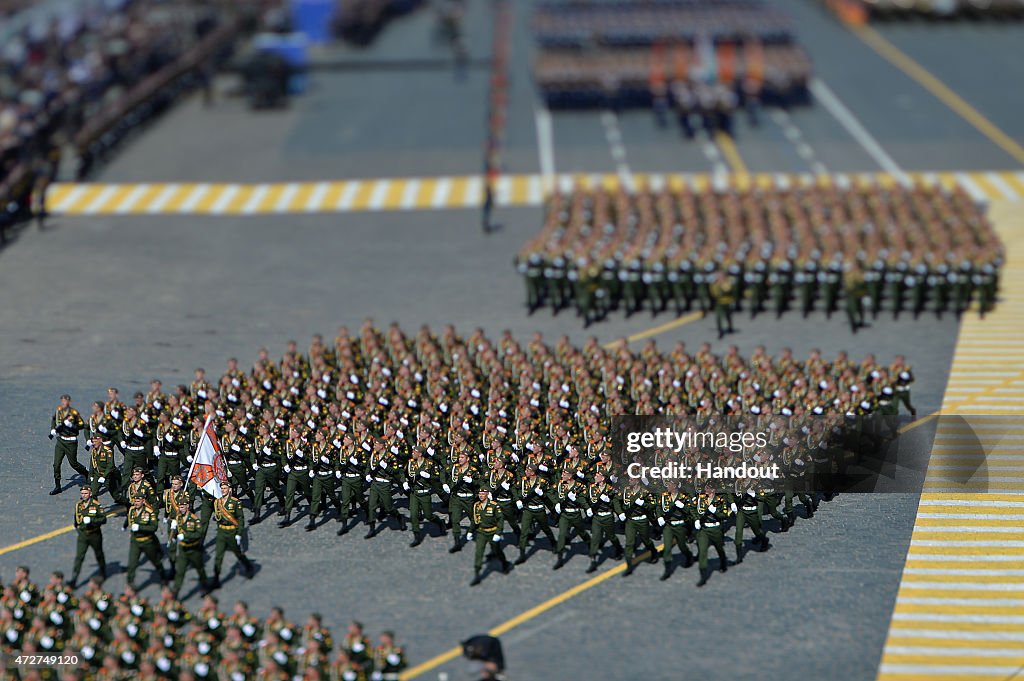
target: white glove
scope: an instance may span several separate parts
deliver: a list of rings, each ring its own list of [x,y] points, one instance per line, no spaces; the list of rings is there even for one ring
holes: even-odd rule
[[[681,509],[685,508],[685,503],[681,500],[677,500],[673,503],[676,507]]]
[[[593,517],[593,510],[589,508],[586,511],[587,518],[588,517]]]
[[[661,517],[660,516],[657,520],[659,527],[664,527],[665,525],[665,519]]]
[[[269,446],[264,446],[262,450],[264,454],[268,456],[272,454],[272,452]]]
[[[733,513],[736,513],[737,511],[737,505],[734,503],[732,503],[730,508]]]
[[[56,431],[55,429],[51,429],[49,437],[52,439],[55,435],[56,437]]]
[[[466,537],[467,541],[473,541],[474,536],[473,532],[467,532]]]
[[[240,452],[241,450],[240,446],[236,443],[231,445],[231,450],[236,452]]]
[[[541,465],[538,465],[538,470],[545,473],[549,471],[549,467],[543,464],[539,464]]]
[[[87,516],[85,517],[84,517],[82,522],[87,525],[91,523],[91,518]]]
[[[308,477],[312,479],[313,478],[315,477],[315,474],[313,470],[310,470],[308,473]]]
[[[463,482],[467,483],[471,483],[474,481],[473,480],[472,476],[467,475],[462,477]]]
[[[608,503],[610,502],[610,498],[605,494],[601,494],[599,498],[602,502]]]
[[[349,459],[350,464],[357,465],[358,463],[358,459],[354,456],[350,456]]]
[[[543,492],[541,488],[539,487],[534,487],[534,492],[537,496],[542,497],[543,497]]]
[[[644,503],[644,499],[640,498],[636,498],[635,501],[636,505],[641,506],[643,506],[645,502]]]
[[[372,476],[368,474],[365,477],[366,482],[371,482],[372,478]]]
[[[447,483],[442,485],[442,490],[443,488],[444,492],[450,494],[451,490],[450,486]]]
[[[134,532],[138,532],[141,526],[137,523],[133,523],[131,526],[131,531]]]
[[[252,467],[252,469],[254,472],[259,470],[259,465],[257,464],[253,464]]]
[[[201,389],[197,391],[198,398],[199,397],[205,400],[207,397],[207,391],[202,389]]]
[[[518,500],[517,499],[516,504],[517,509],[522,510],[523,506],[523,504],[522,500]]]
[[[73,425],[70,419],[66,419],[63,421],[63,425],[68,428],[72,428]]]
[[[341,471],[335,471],[335,475],[336,479],[340,479],[342,478],[342,474]]]
[[[290,466],[286,464],[284,467],[285,474],[286,473],[290,473],[291,469],[291,467]]]
[[[383,470],[387,469],[388,465],[387,461],[382,459],[379,463],[379,467]]]
[[[420,471],[419,475],[420,475],[421,478],[428,479],[431,477],[429,472],[424,470],[425,471]]]
[[[158,458],[161,454],[161,450],[158,446],[154,446],[153,448],[153,452],[154,456],[158,456]]]
[[[575,492],[571,491],[567,494],[567,496],[571,501],[575,502],[577,499]]]
[[[695,528],[699,530],[700,529],[701,529],[702,524],[700,520],[696,520],[698,521],[695,521]]]
[[[561,507],[560,503],[556,503],[555,506],[555,512],[560,514],[561,512]]]
[[[101,476],[98,478],[98,482],[102,484],[103,483],[105,483],[105,477]]]
[[[104,425],[100,424],[98,427],[99,432],[106,434],[108,430]]]
[[[235,537],[236,545],[241,546],[242,541],[242,537],[240,534],[236,534]]]
[[[403,482],[402,484],[403,490],[407,492],[410,491],[410,486],[408,482]]]
[[[138,437],[144,437],[144,436],[143,432],[139,429],[137,428],[133,428],[133,433]]]
[[[626,516],[625,513],[620,513],[618,516],[619,521],[625,521]]]
[[[500,534],[496,534],[492,539],[492,541],[496,543],[500,543],[502,540],[502,538]]]
[[[717,508],[715,505],[711,505],[708,507],[708,511],[713,514],[717,512]]]
[[[183,541],[185,537],[186,536],[182,533],[178,533],[176,536],[177,540],[179,541]]]
[[[126,448],[126,443],[125,441],[121,441],[119,444],[119,445],[122,449]]]

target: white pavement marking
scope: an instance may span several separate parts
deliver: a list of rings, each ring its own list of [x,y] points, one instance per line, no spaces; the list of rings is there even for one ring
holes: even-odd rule
[[[391,185],[391,180],[380,180],[375,182],[368,201],[368,209],[376,211],[382,208],[389,189]]]
[[[308,199],[304,209],[305,212],[316,212],[324,209],[323,202],[324,198],[329,189],[330,184],[326,182],[321,182],[316,184]]]
[[[98,193],[94,199],[89,204],[85,206],[81,212],[85,214],[94,214],[100,210],[103,205],[107,202],[118,189],[117,185],[108,185]]]
[[[149,189],[150,185],[148,184],[139,184],[125,198],[120,205],[115,208],[114,212],[120,214],[127,213],[131,211],[144,193]]]
[[[528,181],[527,190],[527,200],[530,205],[540,205],[543,201],[543,190],[541,180],[541,178],[537,176],[530,176]]]
[[[217,214],[221,214],[225,212],[228,206],[235,196],[240,190],[240,186],[236,184],[232,184],[227,186],[221,193],[217,199],[211,207],[211,213]]]
[[[207,184],[202,184],[195,187],[178,209],[177,213],[191,213],[195,207],[210,190],[210,186]]]
[[[161,212],[166,204],[170,199],[179,189],[179,185],[171,183],[167,185],[155,199],[147,206],[146,211],[148,213],[157,213]]]
[[[434,193],[431,199],[431,206],[434,208],[441,208],[447,203],[447,199],[450,192],[452,183],[451,178],[447,177],[441,177],[435,185]]]
[[[400,206],[403,210],[406,210],[414,208],[417,195],[421,184],[421,180],[417,178],[413,178],[406,182],[400,201],[401,201]]]
[[[957,173],[955,176],[960,186],[964,188],[974,201],[981,203],[988,201],[985,192],[965,173]]]
[[[1004,198],[1015,201],[1020,198],[1016,191],[1012,189],[1006,181],[1001,177],[999,173],[992,172],[985,175],[986,179],[1001,192]]]
[[[242,208],[242,214],[254,214],[268,192],[270,188],[264,184],[256,187]]]
[[[1019,668],[1016,664],[1002,665],[998,666],[994,665],[942,665],[920,664],[904,664],[882,663],[879,671],[884,674],[913,674],[926,675],[930,677],[948,675],[962,676],[967,675],[995,674],[1012,676]]]
[[[498,178],[494,189],[495,193],[495,201],[497,205],[506,206],[511,202],[512,179],[507,176],[503,176]]]
[[[467,180],[466,191],[463,206],[469,207],[481,205],[483,201],[483,182],[481,177],[477,176],[472,176]]]
[[[820,102],[875,161],[885,171],[890,173],[903,182],[907,181],[906,174],[846,106],[820,78],[812,78],[809,84],[809,88],[814,97]]]
[[[66,211],[77,202],[79,198],[87,189],[89,185],[85,184],[78,184],[72,188],[70,192],[60,201],[60,203],[53,207],[52,212],[59,213]]]
[[[601,118],[604,128],[611,155],[616,165],[616,169],[621,185],[631,192],[635,189],[632,174],[626,159],[626,152],[619,126],[617,114],[609,110],[602,112]]]
[[[296,183],[290,183],[285,186],[273,208],[273,212],[282,213],[287,211],[292,200],[299,189],[299,185]]]
[[[347,182],[338,200],[336,209],[340,211],[345,211],[350,209],[358,192],[362,185],[362,181],[356,180]]]
[[[538,147],[539,161],[541,176],[548,190],[553,190],[554,175],[556,171],[553,138],[553,129],[551,112],[542,104],[535,106],[534,113]]]

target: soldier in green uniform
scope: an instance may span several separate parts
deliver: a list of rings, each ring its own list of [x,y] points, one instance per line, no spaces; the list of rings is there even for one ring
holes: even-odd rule
[[[514,474],[507,469],[504,454],[499,450],[498,454],[494,460],[492,470],[488,474],[486,482],[487,487],[491,493],[493,499],[500,507],[505,520],[518,538],[521,531],[518,522],[518,513],[515,505],[514,490],[516,483]]]
[[[169,478],[180,473],[182,466],[182,455],[185,445],[181,430],[171,422],[171,415],[165,410],[160,412],[157,418],[157,425],[154,433],[155,441],[153,448],[153,453],[157,460],[156,480],[158,492],[162,490],[169,484]]]
[[[401,475],[401,465],[393,453],[385,448],[383,440],[377,440],[373,446],[373,450],[369,458],[365,476],[365,480],[369,484],[368,505],[369,532],[364,537],[368,539],[376,535],[378,531],[377,524],[378,512],[383,509],[385,517],[393,517],[398,521],[400,531],[406,531],[405,517],[400,514],[395,505],[392,494],[392,485],[395,479]]]
[[[98,434],[92,439],[91,456],[91,467],[89,478],[93,498],[98,498],[101,486],[105,484],[115,502],[121,502],[120,475],[116,467],[112,448],[103,442]]]
[[[623,549],[615,531],[615,517],[613,508],[615,491],[606,481],[604,471],[598,470],[594,472],[594,482],[589,486],[585,498],[586,508],[586,515],[592,519],[589,552],[590,564],[586,572],[591,573],[597,571],[598,555],[605,541],[611,541],[615,550],[613,558],[617,560],[623,556]]]
[[[343,526],[337,531],[338,536],[344,535],[349,529],[348,520],[353,506],[361,506],[365,500],[364,471],[367,466],[367,458],[371,449],[369,442],[364,442],[365,448],[361,445],[356,445],[352,436],[347,434],[343,439],[343,447],[339,467],[342,474],[341,481],[341,509],[340,520]]]
[[[641,485],[639,478],[631,478],[620,494],[616,495],[613,506],[619,520],[625,527],[625,554],[627,569],[623,574],[624,578],[632,574],[636,566],[633,559],[638,538],[649,553],[648,562],[657,563],[658,553],[651,538],[649,513],[654,511],[654,500]]]
[[[307,454],[308,446],[298,436],[295,431],[285,444],[285,461],[284,470],[287,476],[287,480],[285,496],[285,518],[279,523],[279,527],[286,527],[292,524],[291,512],[294,506],[295,494],[298,489],[304,496],[308,497],[311,491],[309,472],[309,458]]]
[[[741,563],[743,559],[743,551],[744,547],[743,536],[745,527],[749,525],[755,536],[755,541],[759,546],[760,551],[768,549],[769,540],[763,527],[762,514],[762,502],[758,497],[757,490],[755,484],[749,484],[742,492],[733,504],[733,511],[736,515],[735,524],[734,539],[736,550],[736,564]]]
[[[727,273],[717,275],[710,288],[711,296],[714,301],[714,306],[719,340],[726,334],[734,331],[732,323],[732,313],[737,302],[736,285],[732,275]]]
[[[237,432],[237,426],[232,420],[226,420],[223,425],[224,434],[220,439],[220,443],[231,484],[242,494],[248,497],[251,503],[254,501],[252,488],[249,483],[249,475],[252,464],[252,454],[249,442]]]
[[[408,667],[403,648],[395,644],[393,632],[387,631],[381,633],[379,645],[374,649],[372,664],[373,674],[371,678],[376,679],[379,673],[379,681],[399,681],[402,671]]]
[[[213,518],[218,527],[216,536],[214,566],[214,588],[220,588],[220,576],[225,552],[230,551],[243,566],[246,578],[251,579],[254,574],[254,567],[242,549],[242,541],[245,524],[243,509],[239,500],[232,495],[231,486],[225,481],[221,485],[222,497],[214,501],[214,511]]]
[[[453,536],[454,544],[449,550],[451,554],[462,550],[462,539],[461,520],[464,515],[469,515],[473,503],[474,489],[477,485],[477,473],[470,464],[468,454],[465,450],[458,453],[457,462],[453,464],[447,472],[447,480],[443,485],[444,492],[449,495],[449,523]]]
[[[499,507],[491,498],[490,492],[482,486],[478,493],[478,501],[473,504],[470,514],[472,538],[475,542],[474,577],[470,586],[476,586],[482,581],[481,573],[484,560],[485,550],[490,546],[492,553],[501,561],[503,573],[508,573],[511,567],[504,554],[502,542],[503,516]]]
[[[163,567],[161,546],[156,534],[159,525],[157,512],[147,503],[145,498],[141,495],[133,498],[132,506],[128,513],[128,522],[131,533],[131,539],[127,571],[127,584],[135,589],[135,577],[140,556],[145,554],[160,576],[160,580],[163,584],[170,578],[170,574],[164,572]]]
[[[912,417],[916,417],[917,411],[911,402],[911,386],[914,381],[914,378],[911,367],[905,360],[904,355],[896,355],[888,373],[896,379],[895,393],[898,402],[904,405],[910,413]]]
[[[664,542],[663,553],[664,571],[659,580],[665,581],[671,576],[672,568],[672,546],[677,546],[684,555],[684,568],[691,567],[694,557],[687,543],[689,538],[693,522],[692,513],[687,498],[678,490],[678,483],[673,480],[665,481],[666,490],[661,493],[657,510],[659,516],[657,522],[662,529]]]
[[[536,522],[538,528],[547,538],[552,548],[556,547],[556,541],[548,521],[548,498],[546,489],[547,485],[545,479],[538,477],[536,468],[529,464],[525,469],[523,477],[515,486],[516,496],[515,506],[521,511],[521,520],[519,536],[519,556],[514,563],[521,564],[526,561],[526,548]]]
[[[540,254],[531,251],[524,261],[519,257],[517,264],[518,271],[525,276],[528,312],[532,314],[543,302],[544,273],[543,262]]]
[[[312,531],[316,526],[316,520],[322,506],[326,506],[328,499],[333,503],[340,516],[341,510],[341,503],[337,496],[335,474],[337,466],[337,450],[328,443],[324,430],[318,430],[316,436],[316,442],[313,447],[310,473],[312,482],[310,514],[305,530]]]
[[[847,315],[853,334],[864,325],[864,317],[863,300],[866,294],[866,288],[863,275],[858,267],[852,267],[844,274],[844,293]]]
[[[253,524],[259,523],[262,519],[262,510],[266,494],[267,488],[277,497],[279,505],[279,514],[284,514],[285,498],[280,482],[281,454],[278,441],[271,433],[269,425],[262,422],[258,427],[258,432],[254,441],[253,466],[255,477],[255,495],[253,505]]]
[[[713,545],[719,558],[719,571],[726,572],[728,564],[724,548],[724,536],[723,523],[728,519],[728,509],[724,507],[725,499],[717,497],[713,488],[709,487],[696,500],[694,507],[694,526],[697,532],[698,563],[700,571],[700,579],[697,586],[705,586],[710,575],[708,567],[708,548]]]
[[[87,426],[79,412],[71,406],[71,396],[65,393],[60,399],[60,405],[56,408],[51,420],[50,439],[55,441],[53,464],[54,487],[49,494],[54,495],[61,493],[61,472],[63,460],[67,458],[69,463],[74,470],[85,478],[89,476],[88,470],[77,460],[77,453],[79,432]]]
[[[106,521],[106,514],[100,503],[94,498],[90,487],[83,486],[80,491],[81,499],[76,503],[74,517],[74,526],[78,533],[77,544],[70,585],[72,589],[77,584],[81,568],[87,552],[91,548],[99,566],[101,578],[106,579],[106,565],[102,542],[102,526]]]
[[[187,571],[191,567],[197,571],[201,590],[205,593],[209,591],[209,584],[204,564],[203,545],[203,534],[201,520],[190,510],[188,502],[184,501],[178,505],[178,512],[176,522],[177,553],[175,563],[174,594],[179,593]]]
[[[574,477],[572,471],[563,468],[561,479],[556,486],[552,488],[550,499],[555,511],[559,518],[558,526],[559,530],[556,551],[558,558],[553,570],[558,570],[564,566],[568,557],[566,551],[571,532],[575,532],[584,542],[589,542],[590,537],[583,519],[583,506],[586,489],[585,485]]]
[[[415,446],[412,450],[410,461],[406,464],[406,472],[403,488],[408,495],[411,525],[414,536],[410,546],[415,547],[422,543],[426,532],[421,529],[421,523],[425,520],[437,524],[443,534],[445,530],[445,523],[433,512],[433,496],[439,480],[439,473],[437,465],[430,459],[425,458],[423,447]]]

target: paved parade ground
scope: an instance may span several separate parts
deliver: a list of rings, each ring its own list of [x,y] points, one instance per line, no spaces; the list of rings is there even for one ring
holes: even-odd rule
[[[502,229],[485,236],[478,207],[488,69],[472,66],[463,80],[442,66],[413,70],[315,71],[308,92],[283,111],[251,113],[239,98],[221,97],[206,109],[197,97],[185,100],[138,137],[90,180],[98,186],[58,186],[50,198],[56,213],[42,230],[33,225],[0,252],[0,578],[8,579],[20,563],[41,581],[51,569],[70,571],[75,539],[69,528],[75,491],[49,497],[52,444],[46,439],[51,412],[62,392],[83,412],[117,385],[123,400],[160,377],[166,388],[189,380],[200,365],[218,377],[235,355],[244,369],[265,345],[278,358],[290,338],[305,347],[314,332],[332,339],[339,324],[354,328],[371,316],[381,326],[397,321],[407,332],[451,323],[464,335],[479,326],[495,339],[506,328],[523,342],[536,330],[551,344],[563,333],[581,345],[590,335],[602,342],[654,339],[662,350],[684,340],[691,351],[710,341],[716,353],[735,342],[744,356],[763,344],[770,354],[790,346],[798,358],[819,347],[827,358],[844,349],[858,362],[868,352],[886,363],[903,353],[914,364],[914,402],[921,416],[939,411],[1020,415],[1024,354],[1019,271],[1009,268],[999,309],[985,320],[883,315],[853,336],[843,314],[736,316],[736,334],[716,341],[714,319],[618,312],[585,330],[573,310],[526,313],[523,282],[511,262],[521,245],[540,228],[539,193],[554,174],[619,177],[623,165],[610,150],[621,144],[628,174],[684,174],[682,181],[713,182],[725,173],[751,181],[747,173],[799,182],[804,174],[864,174],[864,181],[898,181],[907,172],[958,184],[986,202],[1010,251],[1017,255],[1024,226],[1016,216],[1024,199],[1024,25],[995,23],[887,25],[851,30],[810,0],[782,0],[815,64],[812,106],[767,115],[756,129],[741,120],[732,140],[684,141],[676,130],[658,128],[650,112],[552,113],[543,110],[531,88],[529,3],[517,3],[504,172],[495,219]],[[358,617],[370,632],[395,629],[412,663],[410,678],[436,679],[439,671],[454,679],[462,666],[445,656],[461,639],[499,627],[513,680],[730,678],[873,680],[931,678],[928,632],[962,630],[957,620],[923,619],[914,627],[898,623],[935,596],[914,594],[904,570],[912,541],[927,540],[929,518],[919,516],[919,494],[841,495],[787,533],[772,535],[772,548],[695,589],[696,569],[678,569],[671,580],[659,582],[660,566],[641,566],[628,580],[621,564],[607,559],[594,576],[577,552],[564,570],[543,549],[506,576],[493,571],[479,588],[469,589],[472,550],[448,555],[448,539],[430,538],[420,548],[407,548],[411,535],[389,530],[365,542],[361,530],[335,537],[333,520],[312,533],[266,521],[249,532],[249,554],[260,568],[254,580],[225,579],[221,605],[247,599],[256,614],[278,603],[295,619],[319,610],[332,628]],[[328,48],[324,59],[445,59],[445,53],[420,37],[432,23],[427,11],[397,20],[368,51]],[[470,51],[475,59],[488,57],[490,18],[486,3],[471,4]],[[104,531],[108,560],[125,565],[129,540],[118,519]],[[969,652],[948,663],[968,668],[968,678],[1006,678],[1023,660],[1007,654],[988,676],[972,676]],[[983,609],[970,613],[973,630],[991,633]],[[937,422],[926,422],[907,435],[928,440]],[[1012,464],[1002,494],[1019,492]],[[123,571],[106,582],[115,593],[125,584]],[[1021,646],[1020,634],[1003,640],[1003,649]],[[221,93],[232,89],[231,76],[217,82]],[[1023,599],[1012,579],[1004,592]]]

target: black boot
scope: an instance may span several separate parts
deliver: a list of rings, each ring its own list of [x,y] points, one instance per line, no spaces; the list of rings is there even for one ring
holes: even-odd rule
[[[291,513],[289,512],[285,514],[284,520],[279,522],[279,527],[283,527],[282,528],[290,526],[292,523]]]
[[[518,565],[525,563],[527,559],[525,551],[521,550],[520,551],[519,557],[516,559],[515,564]]]
[[[705,569],[700,569],[700,579],[697,584],[698,587],[703,587],[707,583],[709,576],[709,571]]]
[[[474,577],[470,584],[471,587],[480,584],[482,580],[481,575],[481,570],[475,570]]]
[[[592,558],[589,566],[585,573],[592,573],[597,571],[598,564],[596,559]]]
[[[59,478],[54,478],[54,487],[49,493],[51,496],[60,494],[62,492]]]
[[[348,532],[350,528],[348,524],[346,519],[342,519],[341,522],[343,523],[341,528],[336,532],[337,536],[343,536]]]
[[[261,510],[257,509],[253,511],[253,516],[250,522],[251,525],[259,524],[263,519],[261,516]]]
[[[425,533],[423,530],[414,532],[414,540],[408,546],[413,547],[419,546],[423,542]]]
[[[813,504],[810,506],[805,506],[806,517],[811,519],[814,515],[814,506]]]
[[[727,562],[728,561],[722,560],[720,562],[719,572],[723,573],[727,572],[728,567]]]
[[[432,521],[440,530],[441,534],[445,534],[447,531],[447,527],[446,523],[441,517],[435,516]]]
[[[566,560],[566,552],[564,550],[558,553],[558,558],[554,566],[553,565],[553,570],[558,570],[562,568],[565,564]]]
[[[655,564],[658,560],[660,556],[658,549],[652,544],[647,548],[650,554],[647,560],[647,562],[651,564]]]
[[[626,561],[627,569],[623,572],[622,577],[628,577],[634,572],[636,564],[637,563],[627,557]]]
[[[512,570],[512,564],[502,555],[500,558],[502,566],[502,573],[507,574]]]
[[[760,538],[760,552],[766,551],[769,547],[770,541],[767,535],[765,535]]]
[[[463,546],[461,534],[455,534],[455,542],[453,546],[449,549],[449,553],[453,554],[458,552],[462,550]]]
[[[684,556],[684,569],[691,567],[694,561],[693,555],[687,552]]]
[[[215,573],[213,578],[212,585],[212,589],[221,589],[221,584],[219,573]]]
[[[786,517],[788,521],[789,526],[792,527],[795,523],[796,515],[795,511],[791,511],[787,513]]]
[[[309,532],[315,529],[316,525],[316,516],[310,515],[307,523],[305,527],[305,531]]]
[[[784,533],[789,531],[791,523],[788,517],[783,516],[781,523],[781,531]]]
[[[376,527],[377,527],[375,522],[369,522],[369,530],[363,539],[370,539],[374,537],[376,533]]]
[[[400,513],[396,511],[394,515],[398,521],[399,525],[399,530],[403,532],[407,530],[406,522],[404,516]]]
[[[614,548],[614,552],[612,558],[616,560],[622,559],[624,555],[624,548],[620,545],[616,545]]]
[[[78,582],[79,577],[79,573],[75,572],[68,583],[69,589],[75,589]]]
[[[101,579],[105,580],[107,577],[107,571],[106,564],[101,564],[100,567],[100,573]]]
[[[743,560],[743,547],[738,545],[736,548],[736,555],[735,564],[740,564]]]
[[[249,580],[253,578],[255,574],[255,570],[254,566],[251,561],[247,560],[243,564],[244,574],[245,578]]]
[[[665,562],[664,569],[663,573],[659,579],[661,581],[665,581],[669,579],[672,573],[672,566],[670,562]]]

